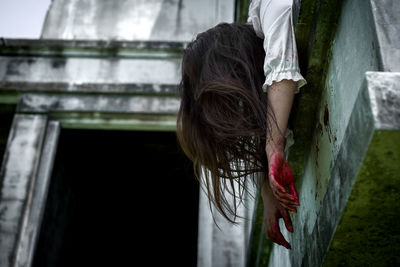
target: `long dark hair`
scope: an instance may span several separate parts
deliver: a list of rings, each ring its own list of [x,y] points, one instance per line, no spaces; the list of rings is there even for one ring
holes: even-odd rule
[[[177,123],[177,134],[180,145],[187,156],[193,161],[196,178],[200,181],[208,196],[209,200],[226,219],[233,223],[238,215],[237,209],[243,198],[243,192],[247,190],[245,179],[249,177],[255,179],[258,173],[264,173],[264,178],[268,168],[265,150],[266,135],[269,130],[267,97],[261,88],[265,77],[263,71],[263,63],[265,55],[261,39],[257,37],[251,25],[242,23],[222,23],[202,33],[198,34],[196,39],[188,45],[183,54],[182,67],[182,78],[179,88],[181,103]],[[227,192],[234,197],[231,205],[226,197]]]

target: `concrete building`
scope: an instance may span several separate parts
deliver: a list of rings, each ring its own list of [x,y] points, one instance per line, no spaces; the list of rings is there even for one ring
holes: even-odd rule
[[[386,186],[375,188],[375,198],[399,200],[399,194],[386,188],[398,188],[400,149],[400,36],[399,19],[400,5],[398,1],[354,0],[333,1],[309,0],[295,1],[294,12],[298,21],[296,32],[301,68],[309,84],[296,97],[290,121],[295,135],[295,143],[288,156],[297,180],[301,204],[297,214],[292,214],[295,234],[288,234],[281,223],[281,229],[294,248],[289,251],[266,240],[262,222],[262,207],[258,200],[249,196],[241,211],[246,218],[236,226],[230,225],[216,213],[214,218],[221,230],[215,224],[205,196],[192,176],[191,164],[179,150],[174,132],[179,102],[176,91],[180,76],[180,60],[182,51],[195,34],[224,21],[245,20],[248,1],[218,0],[138,0],[134,1],[78,0],[53,0],[43,27],[42,38],[38,40],[2,39],[0,47],[0,149],[2,160],[0,176],[0,266],[66,266],[107,264],[115,266],[145,262],[144,266],[322,266],[334,266],[339,261],[352,264],[339,249],[354,244],[343,238],[360,206],[360,200],[370,202],[373,197],[357,195],[371,179],[376,180],[373,169],[379,164],[379,183]],[[381,218],[393,222],[388,226],[394,232],[381,235],[387,246],[396,248],[400,226],[394,214],[388,212]],[[370,218],[380,212],[379,208],[357,221],[359,235],[372,234],[376,226]],[[390,263],[399,264],[400,258],[383,248],[377,255],[386,255]],[[359,246],[353,250],[358,256],[372,248]],[[391,206],[396,210],[398,201]]]

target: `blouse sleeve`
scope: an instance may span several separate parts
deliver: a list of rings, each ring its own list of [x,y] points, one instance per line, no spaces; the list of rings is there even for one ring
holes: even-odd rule
[[[249,9],[249,15],[248,22],[252,23],[257,36],[264,39],[263,44],[266,54],[264,62],[264,71],[266,78],[263,88],[264,92],[274,82],[278,82],[284,79],[292,80],[296,82],[296,94],[302,86],[306,84],[306,81],[301,74],[299,68],[297,51],[293,21],[293,0],[252,0]]]

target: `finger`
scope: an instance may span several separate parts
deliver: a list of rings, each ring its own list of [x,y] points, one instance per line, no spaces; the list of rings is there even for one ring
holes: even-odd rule
[[[297,213],[297,211],[296,207],[291,206],[281,203],[280,203],[283,208],[284,206],[284,208],[293,212]]]
[[[289,201],[294,203],[296,202],[296,198],[289,193],[287,192],[283,193],[280,191],[274,188],[273,187],[273,192],[275,192],[279,198],[283,198]]]
[[[266,234],[270,240],[280,245],[283,245],[279,243],[279,240],[277,240],[276,230],[273,230],[273,228],[275,229],[276,227],[272,227],[275,223],[270,221],[269,223],[266,219],[264,222],[266,233]]]
[[[297,203],[295,204],[300,205],[299,200],[298,193],[296,189],[295,182],[292,182],[289,186],[289,190],[292,196],[295,197],[295,198],[297,202]]]
[[[271,230],[270,232],[267,232],[267,235],[270,240],[275,243],[279,245],[280,245],[284,246],[284,242],[283,244],[282,240],[278,239],[275,234],[275,232],[274,234]]]
[[[271,233],[269,233],[268,236],[269,239],[273,242],[279,245],[287,247],[287,243],[286,245],[284,241],[285,241],[285,240],[281,238],[278,238],[275,234]]]
[[[291,245],[287,242],[281,233],[279,231],[278,237],[277,237],[279,241],[279,244],[283,246],[288,249],[291,249]]]
[[[279,200],[282,200],[282,203],[285,200],[289,202],[288,204],[292,205],[296,205],[298,202],[293,196],[288,193],[281,193],[280,191],[276,190],[273,189],[274,196]]]
[[[272,225],[272,231],[274,235],[275,242],[287,248],[287,249],[291,249],[291,247],[290,245],[285,239],[280,231],[279,225],[276,223]]]
[[[281,210],[281,214],[284,221],[286,227],[289,232],[293,233],[293,227],[291,219],[289,213],[285,210]]]
[[[277,232],[280,232],[279,225],[277,230],[276,227],[272,227],[273,224],[275,224],[271,222],[270,224],[265,224],[269,226],[266,226],[266,233],[269,239],[274,242],[280,245],[284,245],[283,244],[282,240],[278,239],[278,235]]]
[[[295,206],[296,203],[297,202],[291,199],[290,200],[287,198],[283,197],[282,198],[279,194],[278,197],[275,198],[281,203],[283,203],[287,205],[294,206]]]
[[[282,201],[278,198],[276,198],[279,202],[279,204],[286,208],[287,209],[288,209],[294,212],[297,212],[296,205],[294,203],[290,203],[288,204]]]

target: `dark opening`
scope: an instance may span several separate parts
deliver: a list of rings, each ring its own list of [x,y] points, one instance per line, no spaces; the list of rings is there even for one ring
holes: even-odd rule
[[[39,239],[36,249],[33,267],[58,266],[196,266],[197,252],[198,196],[199,186],[194,178],[191,162],[184,156],[177,144],[175,132],[136,132],[80,130],[62,130],[60,138]]]
[[[13,119],[16,107],[16,105],[12,104],[0,104],[0,168],[2,167],[1,166],[6,148],[7,143],[9,134],[11,129]]]

